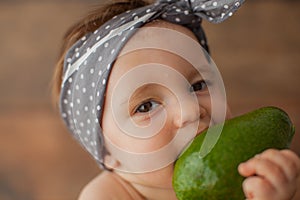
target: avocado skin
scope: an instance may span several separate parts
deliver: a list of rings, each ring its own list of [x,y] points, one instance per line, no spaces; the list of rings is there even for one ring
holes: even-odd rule
[[[199,155],[199,150],[207,132],[207,130],[196,137],[190,145],[179,157],[175,164],[173,179],[173,187],[179,200],[241,200],[245,199],[242,188],[243,177],[239,175],[237,168],[240,163],[245,161],[257,154],[269,148],[282,149],[288,148],[294,134],[294,127],[288,115],[281,109],[274,107],[264,107],[238,117],[226,121],[221,134],[212,151],[202,158]],[[215,125],[210,131],[218,130],[216,127],[222,125]]]

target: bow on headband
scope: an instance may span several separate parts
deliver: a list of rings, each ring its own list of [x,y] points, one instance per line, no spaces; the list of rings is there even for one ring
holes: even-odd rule
[[[191,30],[198,39],[200,44],[208,51],[205,35],[200,25],[203,18],[214,23],[219,23],[231,16],[245,0],[160,0],[153,4],[123,13],[113,18],[100,27],[94,32],[88,34],[75,43],[68,51],[65,59],[64,66],[63,79],[60,98],[60,107],[61,115],[70,131],[73,135],[80,143],[96,160],[103,167],[103,158],[106,153],[105,151],[102,132],[100,127],[102,114],[102,108],[104,101],[104,96],[106,89],[106,85],[113,63],[117,57],[122,48],[134,33],[145,24],[156,19],[162,19],[167,21],[185,26]]]

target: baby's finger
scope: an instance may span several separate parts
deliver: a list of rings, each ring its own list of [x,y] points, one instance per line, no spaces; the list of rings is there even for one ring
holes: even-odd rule
[[[272,162],[280,168],[290,182],[295,180],[297,176],[299,171],[298,164],[297,164],[299,160],[300,159],[296,158],[290,150],[281,150],[283,151],[272,149],[268,149],[261,154],[261,158],[264,159],[266,159]]]
[[[241,175],[246,177],[254,175],[260,176],[268,181],[275,187],[279,190],[281,190],[281,186],[286,185],[288,182],[287,178],[282,170],[280,166],[279,166],[273,162],[260,156],[257,156],[253,158],[244,163],[240,164],[240,165],[238,169]]]
[[[270,199],[274,199],[272,196],[273,194],[276,195],[275,190],[275,188],[271,185],[270,185],[268,181],[267,182],[264,178],[257,176],[252,176],[245,179],[242,186],[243,188],[244,193],[247,199],[252,200],[259,200],[263,199],[266,200]]]
[[[281,150],[281,153],[285,155],[287,157],[292,161],[293,161],[294,166],[292,167],[295,167],[295,171],[297,172],[296,174],[297,178],[300,174],[300,159],[298,155],[292,151],[287,149],[283,150]]]

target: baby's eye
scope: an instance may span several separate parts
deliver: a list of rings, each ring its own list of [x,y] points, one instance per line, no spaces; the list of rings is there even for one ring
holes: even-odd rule
[[[202,81],[199,81],[193,84],[190,88],[190,92],[202,91],[203,90],[207,88],[207,84],[204,80],[200,80]]]
[[[139,105],[135,111],[135,113],[146,113],[151,111],[159,105],[158,103],[152,100],[150,100],[145,102],[144,102],[140,105]]]

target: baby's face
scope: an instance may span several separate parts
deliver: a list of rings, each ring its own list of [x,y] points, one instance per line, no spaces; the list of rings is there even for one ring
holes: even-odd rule
[[[106,147],[110,153],[109,157],[115,159],[118,163],[107,160],[107,165],[123,171],[152,174],[147,180],[155,179],[155,174],[159,176],[160,182],[166,182],[161,185],[170,185],[171,176],[173,171],[173,163],[182,150],[197,134],[206,129],[212,124],[217,123],[222,117],[213,113],[213,105],[218,108],[224,106],[224,101],[215,72],[206,58],[203,52],[188,45],[182,46],[188,42],[197,44],[193,35],[189,30],[177,25],[172,26],[172,31],[179,33],[179,38],[170,34],[151,34],[152,38],[146,37],[152,30],[136,34],[127,44],[114,64],[109,80],[105,100],[102,124]],[[186,54],[181,50],[186,48],[190,51]],[[151,181],[155,186],[160,184]],[[156,44],[148,48],[152,43]]]

